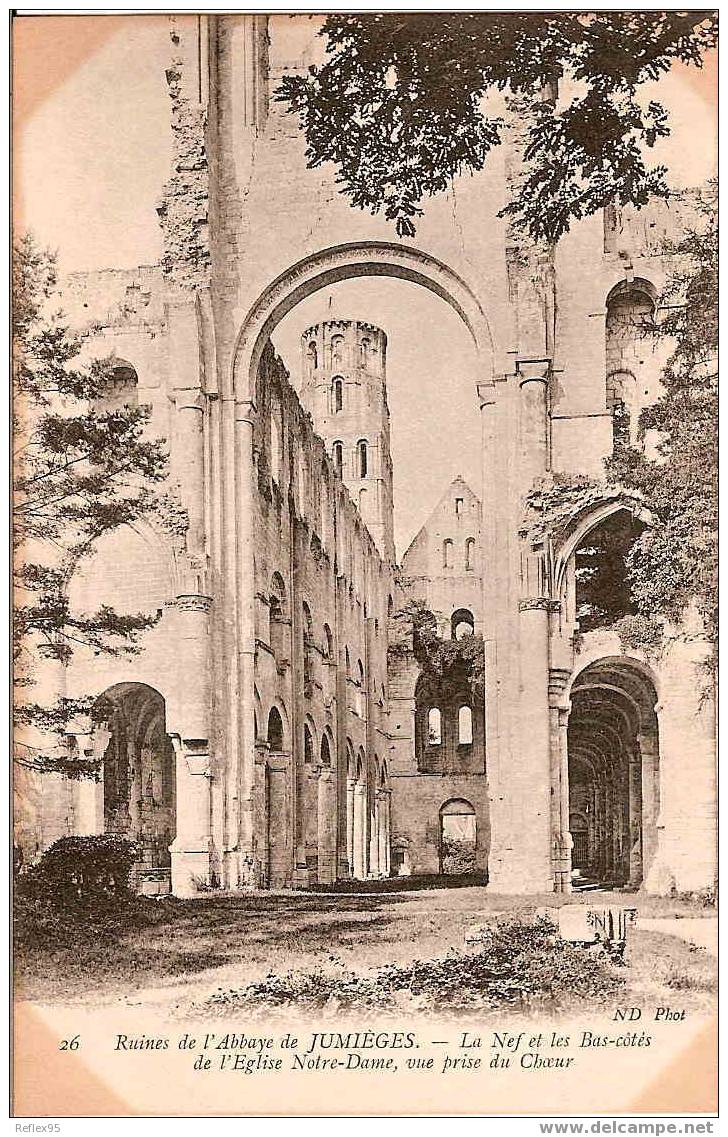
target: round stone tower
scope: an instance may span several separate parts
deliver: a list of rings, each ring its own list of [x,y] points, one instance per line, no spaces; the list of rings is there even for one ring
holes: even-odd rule
[[[331,319],[309,328],[302,335],[302,400],[312,415],[317,432],[323,439],[382,556],[393,562],[395,558],[393,523],[393,485],[390,446],[390,422],[386,391],[386,334],[380,329],[364,321]]]

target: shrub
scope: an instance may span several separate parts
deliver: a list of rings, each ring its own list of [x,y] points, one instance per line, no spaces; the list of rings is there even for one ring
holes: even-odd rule
[[[233,991],[220,990],[206,1002],[207,1011],[227,1013],[233,1008],[270,1013],[272,1007],[289,1008],[310,1012],[326,1010],[389,1013],[415,1009],[429,1013],[465,1015],[498,1008],[525,1009],[536,1006],[558,1007],[584,1001],[602,1001],[614,996],[625,981],[613,968],[603,951],[572,946],[560,938],[551,922],[513,919],[496,922],[477,952],[451,951],[445,958],[414,962],[407,966],[387,966],[366,977],[346,970],[336,973],[291,971],[283,975],[269,974],[264,980]]]
[[[128,899],[130,892],[130,877],[136,854],[136,846],[131,842],[112,833],[95,836],[72,836],[61,838],[46,850],[37,865],[18,878],[17,890],[20,897],[48,903],[55,909],[102,907]]]
[[[443,852],[442,863],[443,873],[455,875],[472,873],[476,871],[475,847],[474,842],[450,837],[443,837]]]

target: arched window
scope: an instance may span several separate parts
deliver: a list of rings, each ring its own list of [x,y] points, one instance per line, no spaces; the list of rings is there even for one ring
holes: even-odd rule
[[[308,362],[310,370],[316,370],[318,366],[318,356],[316,344],[313,341],[308,344],[307,353]]]
[[[429,746],[440,745],[442,741],[441,718],[441,713],[440,709],[436,707],[431,707],[428,712],[427,721],[428,727],[427,742]]]
[[[337,472],[341,475],[343,471],[343,443],[340,441],[335,441],[333,444],[332,450],[334,466]]]
[[[472,745],[473,739],[473,735],[472,712],[469,706],[465,705],[460,707],[458,714],[458,741],[459,745]]]
[[[474,618],[471,611],[463,608],[455,610],[452,615],[451,620],[451,639],[459,640],[468,635],[474,634]]]
[[[344,337],[340,335],[336,335],[331,338],[332,363],[339,363],[343,361],[344,351]]]
[[[351,666],[350,665],[350,655],[348,645],[345,649],[345,666],[346,676],[350,677]]]
[[[286,647],[286,593],[284,583],[280,573],[274,573],[271,582],[271,590],[269,600],[269,644],[277,662],[280,663],[287,656]]]
[[[473,570],[474,564],[475,538],[470,537],[466,539],[465,546],[465,569],[469,571]]]
[[[95,409],[100,412],[111,412],[119,410],[125,407],[136,407],[138,403],[138,377],[134,368],[124,361],[118,361],[111,369],[100,386],[99,393],[94,401]]]
[[[370,341],[366,339],[361,340],[360,353],[361,363],[363,367],[367,367],[370,348]]]
[[[357,444],[357,471],[360,478],[366,478],[368,473],[368,445],[366,440],[360,440]]]
[[[360,717],[364,718],[365,708],[365,674],[363,665],[361,660],[357,661],[357,691],[356,695],[357,703],[357,709]]]
[[[324,657],[329,660],[333,659],[334,652],[333,643],[333,637],[330,626],[325,622],[323,629],[324,635],[323,651],[324,649]]]
[[[267,741],[270,751],[279,752],[283,750],[283,723],[280,713],[275,706],[271,708],[268,719]]]
[[[331,767],[331,756],[330,747],[327,735],[325,733],[322,738],[320,755],[321,761],[321,766],[326,767]]]
[[[448,568],[452,567],[452,558],[453,542],[450,538],[443,541],[443,568]]]
[[[656,291],[648,281],[638,278],[631,281],[623,280],[612,289],[606,300],[605,348],[606,360],[606,394],[607,406],[613,413],[615,439],[629,440],[631,432],[631,421],[644,404],[639,378],[641,369],[647,356],[654,350],[653,330],[655,309]]]
[[[304,724],[304,763],[307,765],[313,765],[314,761],[314,749],[312,732],[308,724]]]
[[[340,377],[335,377],[332,382],[332,404],[333,412],[336,413],[343,411],[344,387],[344,380]]]
[[[304,694],[310,697],[313,689],[314,667],[313,653],[314,649],[313,634],[313,623],[309,606],[305,601],[302,606],[303,622],[303,670]]]

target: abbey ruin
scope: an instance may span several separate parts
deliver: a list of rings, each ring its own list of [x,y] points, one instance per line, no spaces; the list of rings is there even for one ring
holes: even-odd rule
[[[102,778],[71,781],[59,773],[19,777],[18,839],[29,860],[62,835],[117,832],[137,841],[136,888],[147,894],[195,895],[205,889],[303,888],[345,880],[447,872],[450,846],[471,848],[469,865],[494,893],[569,892],[574,869],[595,880],[662,893],[710,888],[716,876],[716,792],[714,711],[695,678],[708,650],[698,625],[654,658],[626,645],[583,606],[579,571],[607,529],[614,548],[651,520],[639,501],[615,489],[594,496],[570,515],[540,525],[528,514],[526,494],[564,478],[602,478],[617,419],[628,426],[657,394],[665,347],[640,335],[640,319],[653,313],[669,268],[661,242],[677,221],[668,204],[637,211],[609,209],[578,224],[552,252],[535,249],[497,217],[515,170],[508,146],[468,186],[455,212],[446,201],[429,203],[414,240],[396,240],[386,220],[352,209],[337,192],[329,168],[307,169],[298,123],[272,97],[281,75],[309,66],[317,23],[304,15],[283,35],[283,17],[208,15],[171,22],[168,86],[176,162],[159,204],[165,252],[160,265],[73,275],[64,283],[61,303],[76,327],[87,332],[87,356],[119,359],[104,405],[152,405],[151,429],[170,443],[170,482],[186,518],[176,529],[143,524],[107,536],[68,588],[71,602],[91,611],[101,603],[160,615],[137,656],[96,656],[80,647],[69,663],[46,658],[43,679],[47,691],[98,697],[106,713],[66,737],[71,752],[102,758]],[[299,358],[279,359],[269,339],[284,317],[310,295],[356,277],[396,278],[429,290],[455,311],[475,344],[482,439],[482,487],[453,480],[397,565],[387,380],[387,332],[360,311],[337,311],[303,333]],[[418,600],[436,615],[440,641],[483,643],[484,689],[424,672],[413,641],[393,643],[399,613]]]

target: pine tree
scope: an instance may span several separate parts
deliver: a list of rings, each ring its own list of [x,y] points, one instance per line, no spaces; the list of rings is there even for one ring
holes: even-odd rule
[[[67,699],[49,701],[36,682],[41,659],[51,657],[65,663],[82,644],[97,653],[115,654],[138,651],[140,637],[157,619],[144,614],[120,613],[105,604],[92,613],[74,611],[68,603],[68,584],[75,570],[94,553],[95,543],[100,536],[163,509],[165,500],[155,487],[166,475],[166,454],[163,442],[143,437],[150,408],[126,406],[102,410],[113,376],[115,359],[95,360],[85,367],[78,364],[83,338],[71,332],[61,313],[50,310],[56,282],[56,257],[26,234],[15,243],[13,264],[13,574],[15,600],[13,630],[16,742],[14,760],[38,771],[61,770],[71,775],[94,772],[66,754],[58,742],[71,719],[90,710],[90,701]]]

